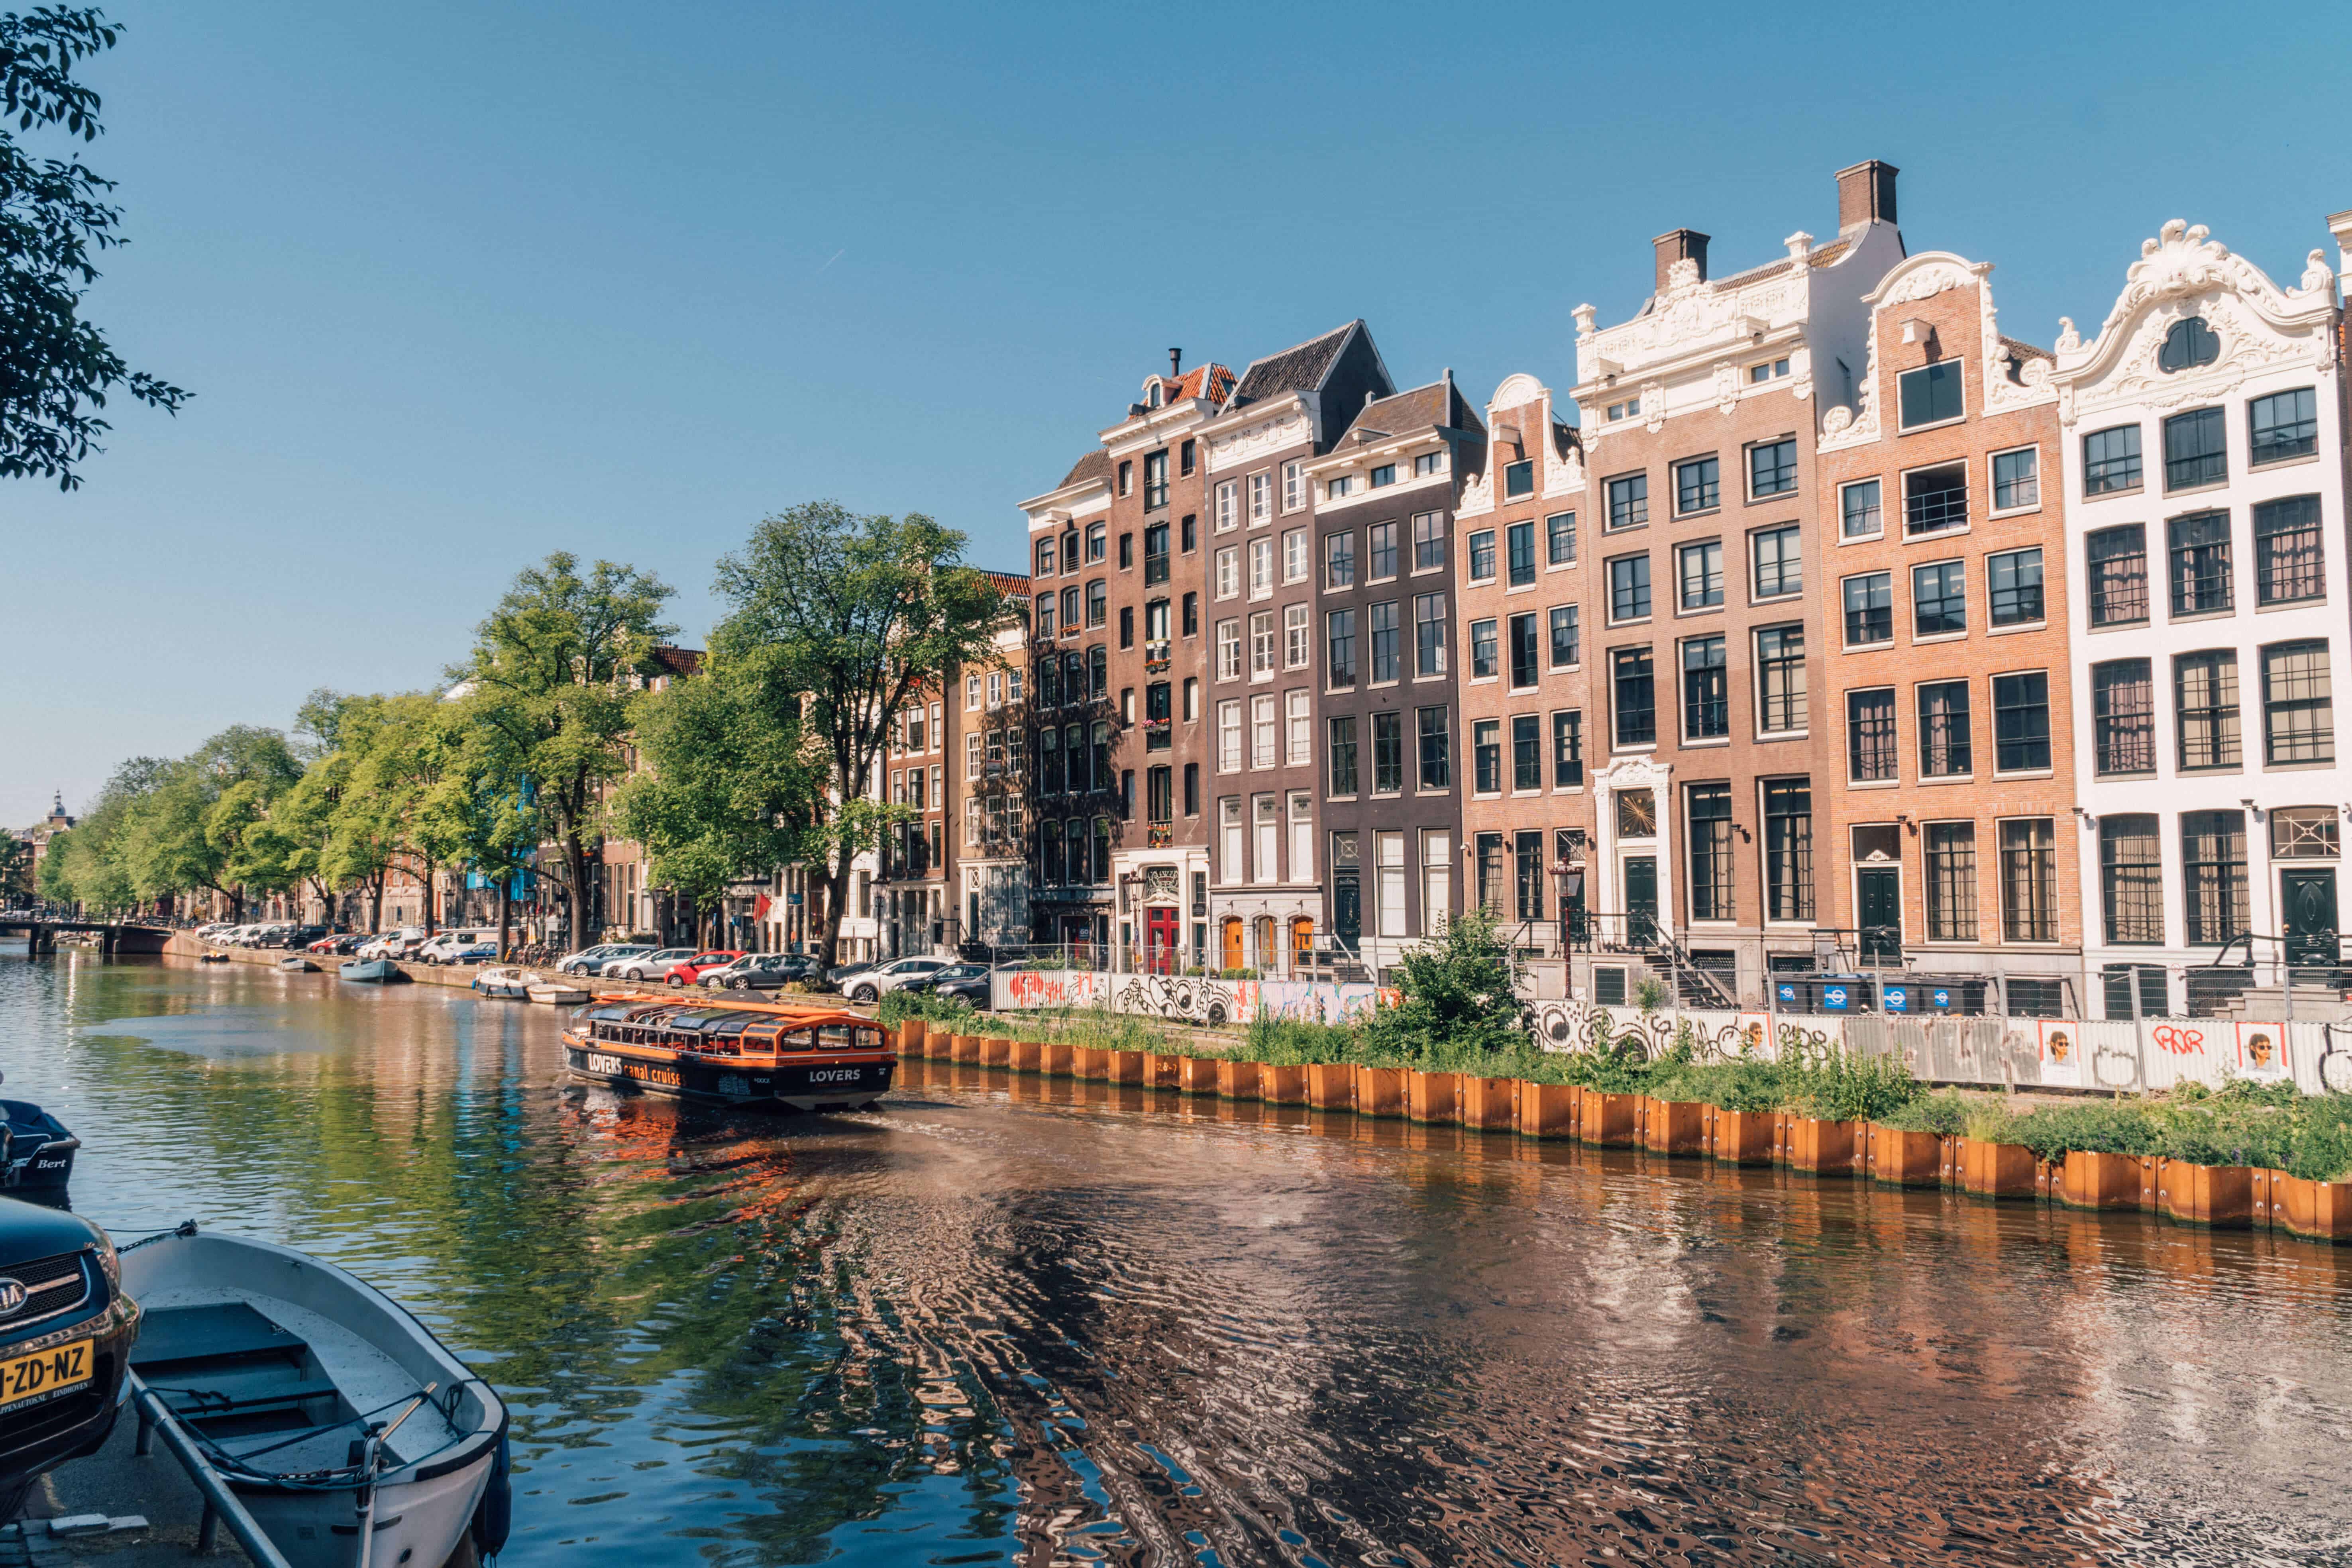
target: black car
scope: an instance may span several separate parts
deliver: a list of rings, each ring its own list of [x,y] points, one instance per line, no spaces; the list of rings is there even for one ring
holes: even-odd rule
[[[14,1518],[33,1481],[65,1460],[94,1453],[104,1444],[115,1423],[130,1346],[137,1337],[138,1306],[120,1292],[116,1253],[101,1229],[75,1215],[0,1198],[0,1517]]]
[[[708,989],[749,990],[777,990],[793,982],[812,983],[818,979],[821,971],[814,960],[804,955],[768,954],[748,954],[721,969],[706,972],[699,982]]]
[[[962,999],[976,1008],[986,1010],[991,1005],[991,968],[985,963],[961,963],[947,966],[928,976],[906,982],[901,989],[911,992],[929,993],[947,997]]]
[[[307,925],[298,927],[271,942],[271,946],[299,951],[331,934],[330,928],[320,925]]]

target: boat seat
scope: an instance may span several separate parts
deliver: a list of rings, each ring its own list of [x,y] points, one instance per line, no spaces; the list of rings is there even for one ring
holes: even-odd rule
[[[217,1367],[242,1362],[279,1361],[299,1367],[310,1354],[306,1341],[269,1321],[247,1303],[239,1301],[151,1310],[146,1314],[131,1356],[131,1366],[151,1383],[198,1367]]]

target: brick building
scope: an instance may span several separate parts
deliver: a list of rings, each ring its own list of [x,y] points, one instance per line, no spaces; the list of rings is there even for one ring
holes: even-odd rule
[[[1028,787],[1031,578],[1024,574],[989,573],[988,576],[1021,611],[996,637],[993,657],[961,669],[949,684],[948,726],[950,836],[946,852],[948,878],[954,890],[946,918],[949,945],[979,944],[993,949],[1028,944],[1032,932],[1028,902]]]

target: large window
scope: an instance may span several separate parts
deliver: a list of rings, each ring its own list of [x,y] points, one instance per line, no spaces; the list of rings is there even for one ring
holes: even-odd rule
[[[2321,763],[2333,762],[2332,689],[2326,641],[2321,639],[2272,645],[2262,649],[2265,760],[2267,764]]]
[[[1723,552],[1720,541],[1709,541],[1681,547],[1678,551],[1680,608],[1690,610],[1721,605],[1724,602]]]
[[[2091,624],[2095,626],[2137,624],[2147,620],[2149,601],[2146,540],[2144,526],[2135,523],[2089,533],[2085,540]]]
[[[1542,743],[1540,716],[1534,714],[1514,716],[1511,721],[1512,741],[1512,786],[1515,791],[1537,791],[1542,788]]]
[[[1431,790],[1450,789],[1450,734],[1445,706],[1435,706],[1418,709],[1419,742],[1419,787]]]
[[[1107,624],[1107,583],[1099,579],[1086,584],[1086,605],[1087,626],[1090,628],[1099,628]]]
[[[1538,684],[1539,666],[1539,636],[1538,613],[1530,611],[1512,615],[1507,622],[1509,681],[1513,689],[1531,688]]]
[[[1656,739],[1653,653],[1648,647],[1615,650],[1612,658],[1615,744],[1620,747],[1654,744]]]
[[[1147,527],[1144,531],[1145,577],[1147,585],[1165,584],[1170,578],[1169,539],[1169,526],[1161,521]]]
[[[1217,622],[1216,634],[1218,652],[1217,678],[1222,680],[1238,679],[1242,673],[1242,647],[1241,623],[1238,618],[1229,618]]]
[[[1492,582],[1496,571],[1495,533],[1492,530],[1477,530],[1467,534],[1467,579],[1473,583]]]
[[[1913,538],[1961,529],[1969,525],[1967,464],[1954,463],[1904,475],[1906,534]]]
[[[1276,698],[1270,693],[1251,699],[1251,764],[1254,769],[1269,769],[1277,766],[1280,753],[1279,725]]]
[[[2239,710],[2235,652],[2224,649],[2180,655],[2175,660],[2176,706],[2179,767],[2184,770],[2238,767],[2241,762]]]
[[[1401,713],[1382,712],[1372,715],[1374,747],[1374,792],[1384,794],[1399,793],[1403,788],[1404,764],[1403,720]]]
[[[2180,816],[2186,941],[2192,945],[2219,945],[2249,930],[2247,845],[2243,812],[2237,810],[2187,811]]]
[[[2190,411],[2167,418],[2163,425],[2166,468],[2166,489],[2169,491],[2220,482],[2227,479],[2224,412],[2219,406]]]
[[[1312,763],[1311,693],[1307,688],[1294,688],[1285,693],[1286,763],[1294,766],[1307,765]]]
[[[1912,574],[1915,610],[1915,637],[1927,637],[1964,633],[1967,628],[1965,607],[1965,563],[1954,561],[1915,567]]]
[[[1813,919],[1812,837],[1809,779],[1798,778],[1763,781],[1767,917],[1773,921],[1805,921]]]
[[[1573,667],[1580,662],[1580,606],[1572,605],[1554,607],[1548,612],[1551,668],[1559,669]]]
[[[1643,524],[1647,520],[1647,474],[1633,474],[1607,480],[1608,526],[1612,531]]]
[[[2030,447],[1996,454],[1991,458],[1992,505],[1995,511],[2021,510],[2039,506],[2038,448]]]
[[[1423,676],[1442,675],[1445,668],[1446,628],[1446,596],[1441,594],[1419,595],[1415,597],[1416,646],[1416,674]]]
[[[2157,359],[2159,369],[2168,374],[2213,363],[2218,359],[2220,351],[2218,337],[2201,317],[2191,316],[2183,319],[2168,330]]]
[[[1891,573],[1880,572],[1847,577],[1843,584],[1846,645],[1857,647],[1890,642],[1893,637]]]
[[[1499,720],[1478,720],[1472,724],[1474,774],[1474,790],[1480,794],[1496,794],[1501,791],[1501,724]]]
[[[1796,595],[1803,590],[1800,528],[1794,525],[1759,531],[1752,536],[1754,597],[1763,599]]]
[[[2111,814],[2100,816],[2098,827],[2103,920],[2107,942],[2115,944],[2161,945],[2164,940],[2162,873],[2158,818],[2155,815]]]
[[[1507,524],[1506,531],[1508,580],[1510,586],[1530,585],[1535,580],[1537,567],[1535,549],[1534,523],[1530,521]]]
[[[2232,608],[2233,597],[2231,574],[2229,514],[2225,511],[2209,511],[2171,519],[2168,524],[2171,610],[2174,616],[2225,611]]]
[[[1576,513],[1570,511],[1549,515],[1545,521],[1549,565],[1572,564],[1576,560]]]
[[[2264,605],[2317,599],[2325,595],[2324,561],[2320,504],[2317,496],[2296,496],[2258,504],[2252,510],[2257,602]]]
[[[1797,489],[1797,442],[1792,437],[1757,445],[1748,448],[1750,495],[1759,499],[1791,492]]]
[[[1523,830],[1515,833],[1514,855],[1516,917],[1523,921],[1544,919],[1545,884],[1542,830]]]
[[[1393,682],[1401,678],[1400,630],[1398,620],[1399,605],[1393,602],[1373,604],[1369,610],[1370,634],[1370,679],[1374,683]]]
[[[1847,539],[1876,537],[1883,532],[1882,482],[1873,479],[1845,485],[1841,488],[1842,536]]]
[[[1497,672],[1497,647],[1496,622],[1491,618],[1481,618],[1469,623],[1470,674],[1474,679],[1492,679]]]
[[[1221,773],[1236,773],[1243,768],[1243,736],[1242,704],[1237,699],[1219,703],[1218,709],[1219,741],[1218,767]],[[1072,761],[1074,767],[1077,759],[1073,755]]]
[[[2147,773],[2155,772],[2155,723],[2151,661],[2146,658],[2130,658],[2093,665],[2090,674],[2093,703],[2095,773],[2104,776]]]
[[[1949,359],[1902,373],[1898,378],[1898,397],[1900,427],[1906,430],[1960,417],[1964,412],[1962,363]]]
[[[2248,403],[2250,439],[2250,464],[2256,465],[2311,455],[2315,451],[2316,423],[2315,389],[2306,387],[2252,399]]]
[[[2001,772],[2048,770],[2052,764],[2047,673],[2042,670],[1995,676],[1992,680],[1996,729],[1996,770]]]
[[[1990,624],[1996,627],[2037,624],[2044,619],[2042,554],[2039,547],[1989,555],[1987,565]]]
[[[1348,796],[1358,794],[1358,761],[1357,718],[1351,715],[1329,717],[1328,723],[1328,786],[1331,795]]]
[[[1616,558],[1609,563],[1611,588],[1611,619],[1618,623],[1647,617],[1651,613],[1650,558],[1643,554]]]
[[[1357,680],[1357,612],[1350,608],[1327,612],[1327,663],[1328,684],[1335,689],[1354,687]]]
[[[1254,599],[1268,597],[1273,594],[1275,584],[1275,546],[1272,538],[1258,538],[1251,542],[1248,547],[1247,585],[1249,596]]]
[[[1393,521],[1370,524],[1367,531],[1368,581],[1378,582],[1393,579],[1398,574],[1398,524]]]
[[[1356,578],[1355,533],[1349,531],[1325,535],[1325,587],[1331,589],[1345,589],[1354,586]]]
[[[1689,844],[1688,858],[1692,920],[1703,921],[1732,921],[1735,917],[1730,785],[1724,783],[1691,784],[1686,791],[1686,817]]]
[[[1581,710],[1559,710],[1551,714],[1553,748],[1554,788],[1565,789],[1580,787],[1584,782],[1581,752]]]
[[[1445,563],[1444,521],[1442,514],[1433,511],[1416,514],[1412,519],[1413,557],[1412,567],[1415,572],[1440,570]]]
[[[1891,687],[1850,690],[1848,695],[1849,777],[1858,783],[1893,780],[1898,775],[1898,744],[1895,690]]]
[[[1507,498],[1516,498],[1531,494],[1534,487],[1534,464],[1532,459],[1523,459],[1505,465],[1505,493]]]
[[[1926,882],[1925,898],[1928,941],[1935,942],[1974,942],[1979,936],[1976,900],[1976,858],[1974,824],[1970,822],[1927,823],[1923,829],[1923,857]]]
[[[1966,776],[1972,772],[1972,742],[1969,683],[1965,679],[1920,684],[1917,688],[1919,770],[1923,778]]]
[[[1714,509],[1719,505],[1719,461],[1712,455],[1678,463],[1674,466],[1676,515],[1685,515]]]
[[[2141,427],[2136,424],[2091,432],[2084,437],[2084,491],[2089,497],[2139,489],[2143,483]]]
[[[1682,645],[1684,723],[1685,740],[1696,741],[1727,737],[1729,733],[1726,638],[1721,635],[1687,639]]]
[[[1802,627],[1793,626],[1763,629],[1757,634],[1759,730],[1771,734],[1803,731],[1807,724],[1807,689]]]
[[[1273,611],[1255,612],[1249,618],[1251,674],[1253,679],[1271,679],[1276,668],[1276,636]]]
[[[2047,943],[2058,941],[2054,826],[2052,818],[2004,819],[2000,826],[2003,940],[2010,942]]]

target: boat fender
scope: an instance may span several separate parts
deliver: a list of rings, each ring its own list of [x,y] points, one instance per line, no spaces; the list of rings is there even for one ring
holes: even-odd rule
[[[512,1510],[509,1434],[502,1428],[497,1441],[490,1475],[470,1526],[478,1552],[485,1560],[496,1556],[505,1544],[510,1531]]]

